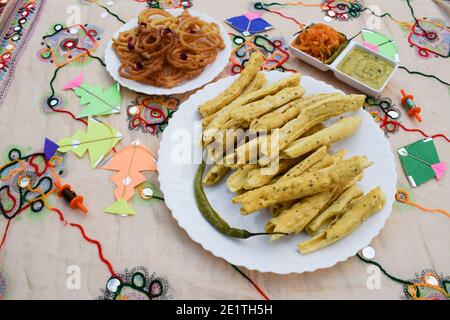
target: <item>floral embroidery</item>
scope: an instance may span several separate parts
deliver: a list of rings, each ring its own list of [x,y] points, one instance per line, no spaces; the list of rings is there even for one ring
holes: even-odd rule
[[[124,273],[120,274],[116,277],[111,277],[108,281],[105,289],[101,289],[102,295],[97,298],[99,300],[165,300],[170,299],[173,297],[168,295],[168,283],[166,279],[159,277],[154,273],[150,275],[148,271],[145,267],[141,266],[140,267],[136,267],[130,270],[126,269]]]
[[[450,300],[450,277],[443,277],[443,275],[438,275],[435,271],[428,269],[423,270],[421,274],[416,274],[416,278],[409,281],[415,284],[404,284],[404,292],[405,296],[402,297],[402,299],[413,300]]]
[[[154,95],[150,96],[144,96],[140,95],[135,98],[127,108],[127,112],[130,130],[140,130],[145,133],[150,133],[154,135],[158,135],[163,132],[172,116],[178,108],[180,100],[176,98],[167,96],[158,96]]]

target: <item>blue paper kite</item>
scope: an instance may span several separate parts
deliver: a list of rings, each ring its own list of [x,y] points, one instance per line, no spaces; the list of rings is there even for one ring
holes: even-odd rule
[[[245,36],[249,36],[256,33],[263,32],[269,30],[273,28],[273,26],[261,17],[261,14],[253,12],[248,12],[242,15],[226,19],[224,20],[235,29],[242,33]]]

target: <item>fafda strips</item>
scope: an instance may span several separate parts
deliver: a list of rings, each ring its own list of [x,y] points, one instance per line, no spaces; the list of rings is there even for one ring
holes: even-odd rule
[[[283,182],[278,182],[274,184],[255,189],[233,198],[233,203],[241,203],[242,206],[241,211],[242,214],[248,214],[277,203],[300,198],[324,191],[329,188],[334,184],[338,184],[344,181],[348,181],[350,177],[360,174],[370,163],[366,157],[352,157],[337,164],[330,167],[296,177]]]
[[[229,87],[218,96],[213,99],[209,100],[197,108],[204,118],[215,113],[238,97],[244,89],[252,80],[256,74],[259,70],[265,58],[263,54],[259,51],[255,51],[255,52],[251,54],[249,61],[245,69],[241,73],[237,80],[234,81],[230,87]]]
[[[330,245],[347,236],[351,233],[371,215],[379,211],[384,207],[386,200],[384,192],[378,187],[358,199],[350,209],[324,232],[298,245],[298,249],[301,254],[306,254]]]

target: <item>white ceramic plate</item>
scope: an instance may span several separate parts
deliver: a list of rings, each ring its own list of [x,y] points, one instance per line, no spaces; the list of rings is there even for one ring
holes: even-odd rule
[[[106,69],[115,80],[121,85],[134,91],[151,95],[167,95],[184,93],[198,88],[210,82],[221,73],[228,63],[232,48],[231,42],[227,32],[221,24],[212,18],[202,13],[191,10],[188,12],[193,16],[198,17],[204,21],[217,23],[220,27],[221,35],[224,41],[225,48],[219,52],[214,62],[207,66],[201,74],[195,78],[172,88],[162,88],[138,82],[120,77],[118,70],[121,62],[112,47],[112,40],[109,41],[105,50],[105,57]],[[121,32],[137,27],[137,17],[124,24],[119,30],[117,30],[112,37],[117,38]],[[167,9],[168,12],[175,16],[181,15],[183,9]]]
[[[370,217],[352,234],[340,241],[328,247],[303,256],[297,252],[297,244],[309,237],[304,233],[286,237],[274,242],[269,242],[267,236],[254,237],[244,240],[233,239],[218,232],[204,219],[198,209],[194,198],[193,183],[198,164],[193,164],[193,161],[180,161],[180,152],[198,149],[196,142],[199,138],[192,139],[194,122],[201,120],[196,108],[204,102],[216,96],[231,84],[235,77],[228,77],[205,87],[180,106],[163,135],[159,150],[158,166],[160,187],[164,194],[166,204],[171,210],[174,217],[191,238],[216,256],[224,259],[230,263],[253,270],[283,274],[297,273],[330,267],[355,255],[357,251],[367,246],[383,227],[391,212],[395,194],[397,177],[394,160],[389,143],[370,115],[364,109],[353,113],[362,118],[362,125],[354,136],[333,145],[333,152],[345,147],[348,152],[347,156],[358,155],[367,155],[374,164],[366,170],[364,178],[358,185],[366,192],[377,186],[381,186],[388,198],[383,210]],[[240,215],[239,206],[230,203],[234,194],[227,190],[226,183],[222,181],[213,187],[205,187],[205,191],[213,207],[232,227],[243,228],[253,232],[263,231],[265,223],[269,220],[269,215],[265,211],[247,216]],[[329,85],[304,75],[301,81],[307,95],[318,93],[327,93],[339,91]],[[289,75],[277,71],[265,72],[269,82],[273,82]]]

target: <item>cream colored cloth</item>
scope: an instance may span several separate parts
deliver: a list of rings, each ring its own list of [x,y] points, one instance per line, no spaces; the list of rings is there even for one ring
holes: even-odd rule
[[[172,297],[179,299],[257,299],[261,298],[251,285],[224,261],[215,257],[189,238],[185,231],[179,227],[163,203],[156,203],[152,206],[136,207],[137,215],[129,219],[104,213],[103,209],[113,202],[113,185],[110,179],[112,172],[101,170],[91,170],[87,155],[80,160],[71,152],[67,158],[67,175],[64,179],[71,184],[77,192],[85,196],[90,212],[87,217],[67,208],[64,202],[52,195],[52,203],[63,210],[67,219],[82,224],[89,236],[98,240],[103,244],[104,253],[118,272],[130,267],[142,265],[168,280]],[[0,254],[0,267],[8,276],[8,299],[92,299],[98,296],[110,276],[104,264],[99,261],[96,247],[83,241],[78,230],[62,226],[55,214],[50,213],[44,219],[35,221],[26,217],[13,221],[4,247]],[[95,5],[81,5],[79,0],[48,0],[41,19],[18,64],[10,90],[0,109],[0,148],[5,151],[12,145],[27,147],[32,151],[41,150],[45,137],[55,140],[68,136],[84,126],[65,115],[42,112],[42,97],[49,92],[49,82],[54,70],[54,65],[41,62],[36,58],[36,51],[41,48],[42,37],[55,22],[74,22],[74,13],[79,9],[81,22],[97,25],[105,30],[96,55],[103,56],[105,46],[112,33],[122,25],[110,15],[103,18],[104,10]],[[372,243],[376,253],[375,260],[381,262],[388,271],[403,279],[414,278],[415,273],[428,268],[450,276],[449,219],[442,215],[426,213],[412,207],[394,210],[385,227]],[[354,257],[331,268],[303,274],[277,275],[244,270],[272,299],[397,299],[403,295],[402,286],[381,275],[381,288],[370,290],[366,284],[372,271],[365,264]],[[408,74],[400,70],[394,76],[382,96],[391,98],[403,112],[402,123],[409,127],[417,127],[417,122],[409,120],[399,103],[399,92],[402,87],[414,94],[417,103],[423,107],[421,129],[431,134],[442,132],[449,136],[450,113],[448,88],[434,80]],[[396,39],[402,64],[411,69],[434,74],[449,82],[449,61],[442,58],[420,59],[413,48],[408,45],[404,31],[387,17],[380,20],[380,31]],[[61,71],[55,84],[58,94],[63,94],[67,109],[79,111],[78,99],[72,92],[61,92],[62,86],[82,71],[89,83],[107,86],[113,82],[104,68],[94,60],[81,67],[69,66]],[[425,206],[450,209],[449,191],[450,173],[441,181],[430,181],[413,192],[415,201]],[[125,133],[123,147],[138,137],[156,154],[158,147],[158,137],[129,130],[125,108],[137,94],[122,88],[122,114],[108,117],[109,124]],[[225,18],[240,15],[250,8],[250,1],[238,0],[194,0],[194,10],[201,11],[221,21]],[[303,73],[329,83],[348,93],[356,91],[341,83],[330,72],[321,72],[291,57],[289,64]],[[324,21],[324,14],[319,8],[294,6],[274,9],[295,17],[304,23]],[[366,6],[376,4],[382,13],[389,12],[401,21],[412,21],[406,2],[382,0],[365,2]],[[275,14],[264,12],[262,16],[276,27],[268,33],[289,39],[298,30],[294,23]],[[125,20],[133,19],[145,4],[131,0],[116,0],[110,8]],[[356,34],[372,18],[364,12],[360,17],[347,22],[331,21],[332,26],[348,35]],[[433,1],[418,0],[412,2],[418,17],[438,17],[449,20]],[[422,138],[419,134],[401,131],[389,138],[393,150]],[[81,289],[71,290],[66,288],[67,268],[72,265],[81,267]],[[436,145],[442,160],[449,162],[450,146],[442,139],[436,139]],[[399,184],[408,185],[396,156]],[[149,179],[157,183],[157,173],[146,173]],[[4,230],[7,221],[0,217],[0,230]]]

